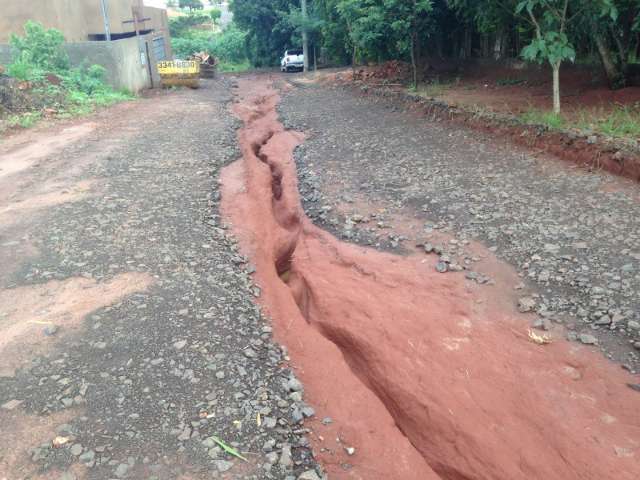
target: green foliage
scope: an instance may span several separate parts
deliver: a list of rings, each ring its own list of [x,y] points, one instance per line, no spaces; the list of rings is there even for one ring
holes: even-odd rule
[[[201,0],[179,0],[179,7],[189,9],[190,11],[195,10],[200,10],[204,8],[203,4],[202,4]]]
[[[60,32],[54,29],[46,29],[40,24],[30,21],[25,24],[25,36],[11,36],[12,63],[7,66],[7,74],[19,80],[31,82],[32,88],[28,92],[33,98],[32,111],[13,116],[8,119],[8,125],[26,127],[30,126],[42,117],[42,112],[45,108],[54,110],[61,116],[81,114],[92,110],[97,106],[104,106],[133,97],[128,93],[114,91],[104,80],[106,70],[101,65],[91,65],[72,68],[64,49],[64,38]]]
[[[218,68],[220,72],[227,72],[234,73],[245,72],[251,69],[251,65],[247,59],[237,63],[222,61],[219,64]]]
[[[172,47],[175,53],[178,58],[185,58],[196,52],[206,51],[215,56],[223,62],[237,63],[241,63],[247,58],[246,53],[245,40],[246,34],[233,25],[229,25],[222,33],[213,33],[209,31],[192,30],[185,32],[182,36],[172,38]]]
[[[534,38],[529,45],[525,46],[522,51],[522,55],[525,60],[541,63],[548,62],[552,64],[561,62],[565,60],[574,61],[576,53],[573,47],[570,43],[566,34],[554,31],[550,31],[542,34],[540,38]]]
[[[7,71],[9,75],[19,79],[31,81],[41,79],[45,73],[69,69],[69,60],[64,47],[64,37],[61,32],[55,29],[45,29],[40,23],[29,21],[24,26],[24,36],[11,35],[10,40],[12,63],[8,67]]]
[[[290,0],[234,0],[231,6],[235,21],[239,28],[247,32],[246,40],[248,56],[252,64],[257,67],[274,65],[278,63],[280,57],[287,48],[297,47],[300,43],[299,35],[289,19],[291,7],[298,4]]]
[[[172,37],[181,37],[187,34],[192,29],[197,26],[203,25],[211,21],[211,17],[201,12],[194,12],[186,15],[169,19],[169,29]]]
[[[614,137],[629,137],[636,138],[640,137],[640,104],[637,103],[631,106],[617,106],[609,112],[598,115],[591,111],[586,111],[580,112],[577,124],[580,128],[592,130]]]
[[[550,111],[544,111],[532,109],[521,115],[520,118],[524,123],[538,125],[542,125],[550,129],[562,129],[565,125],[565,120],[561,115]]]
[[[11,115],[7,120],[7,125],[12,128],[17,127],[25,128],[29,128],[37,123],[42,117],[42,112],[27,112],[27,113],[15,115]]]
[[[222,14],[221,10],[216,8],[211,8],[207,13],[211,19],[211,20],[215,25],[220,19]]]

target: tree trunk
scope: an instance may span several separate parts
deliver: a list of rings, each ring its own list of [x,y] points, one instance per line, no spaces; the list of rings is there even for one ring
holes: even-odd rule
[[[416,52],[416,35],[414,31],[411,35],[411,40],[410,51],[412,68],[413,80],[413,86],[417,88],[417,75]]]
[[[594,34],[594,39],[610,88],[615,89],[624,87],[626,82],[623,74],[615,63],[611,52],[602,34]]]
[[[304,64],[304,72],[308,72],[309,68],[309,56],[308,34],[307,29],[305,24],[302,31],[302,36]],[[307,0],[301,0],[301,10],[302,16],[304,21],[307,22]]]
[[[555,114],[560,114],[560,82],[559,73],[561,64],[560,62],[556,62],[551,65],[553,74],[553,110]]]
[[[482,52],[481,54],[483,58],[487,58],[490,56],[489,51],[490,50],[489,45],[490,41],[489,36],[488,34],[482,34],[481,39],[481,48]]]

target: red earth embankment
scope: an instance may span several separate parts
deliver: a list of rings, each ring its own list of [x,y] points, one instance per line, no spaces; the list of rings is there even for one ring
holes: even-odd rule
[[[307,422],[313,430],[314,451],[333,478],[384,479],[598,480],[612,478],[627,480],[640,478],[640,396],[624,384],[634,380],[594,351],[558,339],[544,347],[528,340],[526,320],[504,302],[506,283],[488,292],[469,285],[461,274],[438,274],[433,267],[434,261],[421,255],[402,257],[343,243],[313,225],[304,215],[298,197],[293,150],[304,139],[301,133],[286,131],[279,122],[275,108],[279,98],[268,76],[241,79],[234,113],[245,122],[238,135],[243,157],[223,171],[223,211],[244,251],[256,265],[256,280],[262,288],[261,302],[273,320],[277,339],[289,348],[292,364],[305,384],[306,400],[316,407],[319,418],[330,416],[335,421],[329,425]],[[348,455],[344,447],[355,447],[355,455]]]

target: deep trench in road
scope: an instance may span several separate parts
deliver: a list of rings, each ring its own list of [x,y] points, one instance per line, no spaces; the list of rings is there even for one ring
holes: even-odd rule
[[[413,255],[400,256],[342,242],[309,221],[300,205],[293,151],[304,139],[304,134],[284,129],[275,110],[280,97],[269,75],[240,78],[233,110],[244,124],[237,134],[243,157],[222,171],[223,212],[243,250],[256,266],[255,278],[262,290],[259,302],[273,320],[276,338],[288,348],[292,364],[305,384],[306,397],[321,417],[332,417],[333,423],[311,423],[315,453],[333,478],[400,479],[606,479],[636,479],[640,477],[640,417],[637,394],[626,387],[631,377],[589,349],[576,347],[561,339],[545,346],[529,340],[526,321],[502,303],[466,288],[463,275],[439,275],[430,263]]]

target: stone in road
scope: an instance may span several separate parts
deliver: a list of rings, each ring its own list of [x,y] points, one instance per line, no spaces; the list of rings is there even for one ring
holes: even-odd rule
[[[0,478],[183,479],[207,478],[294,478],[316,468],[299,424],[295,425],[291,414],[304,407],[290,398],[287,384],[295,383],[291,372],[280,367],[284,354],[270,337],[271,329],[252,300],[257,293],[244,262],[218,216],[217,170],[237,157],[234,120],[227,110],[231,88],[223,81],[214,81],[198,91],[174,92],[111,108],[85,121],[36,130],[10,138],[0,148],[0,430]],[[246,462],[224,452],[213,436],[240,451]]]

